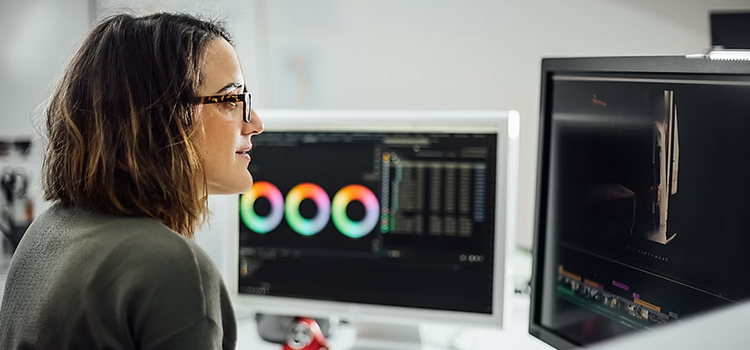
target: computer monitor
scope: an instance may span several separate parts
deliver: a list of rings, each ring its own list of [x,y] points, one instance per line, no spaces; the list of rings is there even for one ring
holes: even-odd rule
[[[587,345],[628,333],[680,322],[700,313],[737,303],[750,296],[750,280],[744,271],[749,267],[747,217],[750,212],[750,137],[750,63],[683,57],[637,57],[617,58],[545,59],[542,64],[542,81],[539,168],[530,333],[558,348]]]
[[[236,307],[279,315],[335,316],[379,322],[442,322],[502,326],[503,299],[511,283],[505,282],[515,228],[519,122],[518,112],[490,111],[440,112],[347,111],[275,111],[259,111],[267,131],[253,138],[252,162],[249,167],[255,181],[252,190],[235,198],[236,244],[228,252],[237,258],[229,289],[236,292]]]

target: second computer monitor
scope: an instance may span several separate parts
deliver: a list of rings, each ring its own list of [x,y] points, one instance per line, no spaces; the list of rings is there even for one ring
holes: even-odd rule
[[[750,297],[750,279],[746,278],[748,237],[746,233],[750,169],[748,150],[750,68],[747,62],[678,57],[623,57],[544,59],[543,70],[540,159],[534,277],[532,282],[531,333],[558,348],[585,346],[625,334],[680,323],[702,313],[741,302]]]
[[[241,301],[253,301],[265,311],[298,312],[356,314],[389,318],[415,317],[427,320],[460,321],[501,325],[507,242],[508,209],[507,164],[515,160],[516,145],[509,146],[508,113],[420,114],[414,113],[346,114],[346,112],[301,115],[297,112],[277,112],[263,115],[267,132],[254,138],[253,160],[249,168],[255,179],[253,189],[237,198],[239,243],[238,252],[237,290]]]

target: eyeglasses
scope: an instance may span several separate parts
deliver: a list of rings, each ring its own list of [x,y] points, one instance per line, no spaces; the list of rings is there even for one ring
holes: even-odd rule
[[[243,119],[245,123],[249,123],[251,114],[251,96],[248,91],[238,94],[217,95],[211,96],[197,97],[197,103],[202,104],[222,103],[229,102],[237,103],[242,102],[244,107],[243,110]]]

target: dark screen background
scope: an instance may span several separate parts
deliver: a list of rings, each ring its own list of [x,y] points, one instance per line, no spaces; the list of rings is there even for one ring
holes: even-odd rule
[[[750,126],[750,86],[697,82],[646,81],[575,81],[557,80],[552,83],[551,159],[549,214],[553,219],[547,228],[547,254],[553,261],[547,275],[555,278],[544,281],[542,324],[575,343],[586,344],[636,330],[682,320],[698,313],[744,300],[750,295],[750,277],[745,272],[750,265],[747,254],[750,237],[747,226],[750,210],[750,153],[747,148]],[[666,228],[667,244],[652,238],[660,227],[659,208],[665,202],[659,196],[661,166],[656,122],[664,119],[665,91],[671,92],[676,113],[678,156],[667,155],[667,164],[675,162],[677,170],[676,193],[669,195]],[[652,78],[681,79],[685,77],[648,76]]]
[[[371,189],[387,212],[372,232],[357,240],[340,234],[332,222],[314,236],[303,236],[293,231],[284,219],[276,229],[266,234],[255,233],[240,220],[240,293],[483,313],[492,313],[492,300],[495,211],[496,136],[491,134],[319,133],[295,133],[267,132],[254,139],[253,160],[249,168],[256,181],[272,182],[284,196],[295,186],[304,182],[314,183],[322,187],[331,199],[338,190],[347,185],[359,184]],[[356,221],[364,217],[364,206],[355,200],[347,208],[347,217]],[[300,204],[300,212],[305,219],[314,216],[318,209],[310,199]],[[259,198],[253,208],[258,215],[265,216],[271,210],[268,200]]]

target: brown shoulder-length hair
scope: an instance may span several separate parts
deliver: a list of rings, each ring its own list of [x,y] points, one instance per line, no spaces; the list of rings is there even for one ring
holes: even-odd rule
[[[194,103],[201,80],[205,47],[214,39],[222,38],[233,43],[221,23],[200,20],[190,15],[160,13],[141,17],[124,14],[108,17],[97,24],[89,33],[65,70],[53,93],[45,114],[48,143],[44,157],[42,179],[45,199],[62,203],[66,206],[78,206],[116,215],[152,217],[182,235],[192,237],[198,224],[204,222],[207,212],[205,172],[197,141]]]

